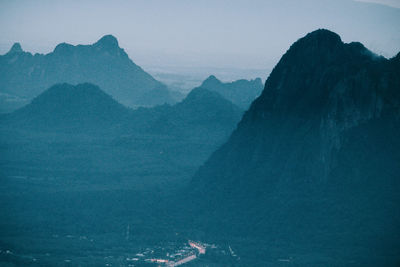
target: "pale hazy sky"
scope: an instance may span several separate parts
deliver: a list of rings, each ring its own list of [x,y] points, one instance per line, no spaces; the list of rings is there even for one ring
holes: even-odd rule
[[[361,1],[366,2],[377,3],[387,5],[398,8],[400,8],[400,0],[358,0]]]
[[[180,0],[136,0],[130,1],[116,0],[112,1],[96,0],[81,1],[73,0],[66,1],[48,0],[0,0],[0,53],[4,54],[14,42],[20,42],[24,50],[43,53],[51,52],[58,43],[65,42],[73,44],[88,44],[96,42],[103,35],[112,34],[118,38],[120,44],[137,64],[144,66],[177,66],[251,68],[271,68],[293,42],[307,33],[318,28],[327,28],[339,33],[344,41],[360,41],[373,51],[388,57],[394,56],[400,49],[400,9],[382,5],[343,0],[204,0],[200,1]],[[400,0],[377,0],[373,1],[400,7]]]

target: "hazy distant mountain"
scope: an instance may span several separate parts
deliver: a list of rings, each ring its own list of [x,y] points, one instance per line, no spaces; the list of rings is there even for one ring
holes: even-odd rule
[[[359,43],[344,44],[338,35],[326,30],[317,30],[294,43],[273,70],[260,97],[255,100],[240,122],[227,143],[217,150],[198,171],[191,184],[193,194],[190,199],[199,199],[194,207],[201,207],[201,212],[195,210],[197,216],[204,216],[199,226],[207,225],[209,231],[244,236],[248,239],[261,241],[272,246],[282,245],[287,254],[291,250],[297,253],[300,248],[306,253],[332,255],[337,252],[360,261],[382,256],[382,264],[398,259],[400,244],[400,193],[400,77],[400,54],[389,60],[372,53]],[[374,254],[368,254],[371,248]]]
[[[80,131],[92,128],[99,130],[103,127],[110,127],[124,121],[132,111],[115,101],[112,97],[105,93],[97,86],[87,83],[74,86],[69,84],[64,83],[55,85],[33,99],[31,103],[12,113],[3,115],[7,122],[16,127],[23,128],[30,128],[40,130],[55,130],[68,129],[74,131]]]
[[[207,131],[222,131],[226,136],[235,128],[237,123],[240,119],[242,114],[242,110],[232,103],[215,92],[200,87],[194,89],[180,102],[172,106],[167,105],[151,108],[141,108],[134,111],[132,120],[130,124],[137,129],[173,134],[178,133],[192,133],[193,136],[207,134]]]
[[[202,83],[201,87],[217,92],[224,97],[240,107],[244,109],[247,109],[254,99],[262,92],[263,86],[261,79],[257,78],[249,81],[244,79],[235,81],[230,83],[223,83],[215,77],[216,76],[211,75]]]
[[[65,43],[58,44],[52,53],[44,55],[24,52],[18,43],[14,44],[8,53],[0,57],[0,93],[5,93],[15,96],[31,99],[38,95],[53,84],[65,82],[75,84],[88,82],[99,85],[102,89],[121,103],[128,106],[151,105],[176,102],[166,86],[156,80],[133,62],[123,49],[119,47],[117,39],[111,35],[106,35],[92,45],[79,45],[75,46]]]
[[[219,94],[200,87],[192,90],[183,101],[177,104],[173,107],[169,116],[174,120],[178,120],[178,126],[184,131],[193,131],[195,135],[201,128],[209,130],[221,130],[228,135],[232,132],[242,115],[242,110],[232,103],[224,98]],[[173,122],[170,118],[166,120],[172,123]],[[205,131],[203,134],[207,134]]]

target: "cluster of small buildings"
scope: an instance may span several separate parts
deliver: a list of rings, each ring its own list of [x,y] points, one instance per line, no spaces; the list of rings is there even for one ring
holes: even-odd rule
[[[189,240],[187,245],[173,254],[166,253],[166,258],[162,258],[154,257],[154,250],[147,250],[143,253],[139,253],[134,256],[136,257],[130,258],[125,259],[130,262],[137,261],[142,261],[150,263],[159,264],[158,266],[162,266],[171,267],[179,266],[194,260],[200,255],[206,253],[206,245],[199,242]],[[145,257],[149,254],[153,255],[150,259]]]

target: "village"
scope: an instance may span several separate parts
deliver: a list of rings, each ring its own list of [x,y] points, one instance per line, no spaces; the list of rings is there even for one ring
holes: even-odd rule
[[[166,252],[165,248],[147,249],[140,253],[135,254],[135,257],[127,258],[127,262],[132,263],[128,266],[151,265],[171,267],[179,266],[190,262],[195,260],[200,257],[206,253],[207,248],[216,248],[216,246],[190,240],[181,247],[179,247],[176,251],[170,252]]]

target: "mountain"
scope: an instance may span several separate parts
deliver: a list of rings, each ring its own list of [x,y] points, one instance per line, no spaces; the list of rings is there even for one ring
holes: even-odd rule
[[[51,87],[32,100],[31,103],[12,113],[3,115],[3,122],[8,123],[13,127],[43,130],[50,130],[55,131],[62,130],[80,131],[91,128],[98,130],[104,127],[110,127],[119,123],[127,119],[132,111],[117,102],[110,96],[102,91],[99,87],[89,83],[79,84],[75,86],[65,83],[63,84],[57,84]]]
[[[7,54],[0,56],[0,93],[4,93],[18,97],[31,99],[39,94],[49,87],[57,83],[66,83],[75,84],[88,82],[99,85],[104,91],[112,96],[121,103],[128,106],[144,106],[167,103],[174,103],[174,100],[166,86],[156,80],[133,62],[119,45],[117,39],[111,35],[106,35],[92,45],[74,45],[63,43],[57,45],[53,52],[46,54],[34,54],[23,51],[19,43],[15,43]]]
[[[206,134],[209,134],[221,131],[222,135],[226,136],[230,134],[240,119],[243,111],[238,107],[215,92],[210,91],[204,88],[199,87],[194,89],[180,102],[172,106],[166,105],[150,108],[141,108],[134,111],[130,125],[139,131],[161,132],[169,134],[185,134],[193,137]]]
[[[296,41],[283,56],[267,80],[263,92],[252,104],[227,142],[218,149],[195,174],[189,188],[194,218],[198,217],[198,227],[213,235],[228,236],[249,240],[248,245],[258,243],[257,249],[248,254],[271,253],[275,251],[286,254],[297,253],[297,264],[307,259],[324,259],[339,266],[350,265],[351,260],[369,265],[382,265],[398,263],[400,253],[400,176],[400,64],[400,54],[389,60],[372,53],[359,43],[343,43],[338,35],[327,30],[317,30]]]
[[[244,79],[239,80],[229,83],[223,83],[215,77],[216,76],[211,75],[202,83],[201,87],[214,91],[218,93],[235,104],[243,109],[247,109],[252,102],[261,92],[263,88],[262,82],[260,78],[258,78],[249,81]]]
[[[242,111],[236,105],[225,99],[219,94],[208,90],[204,88],[200,87],[192,90],[183,101],[175,105],[172,113],[178,116],[188,124],[199,125],[213,123],[217,125],[234,125],[239,121]]]

